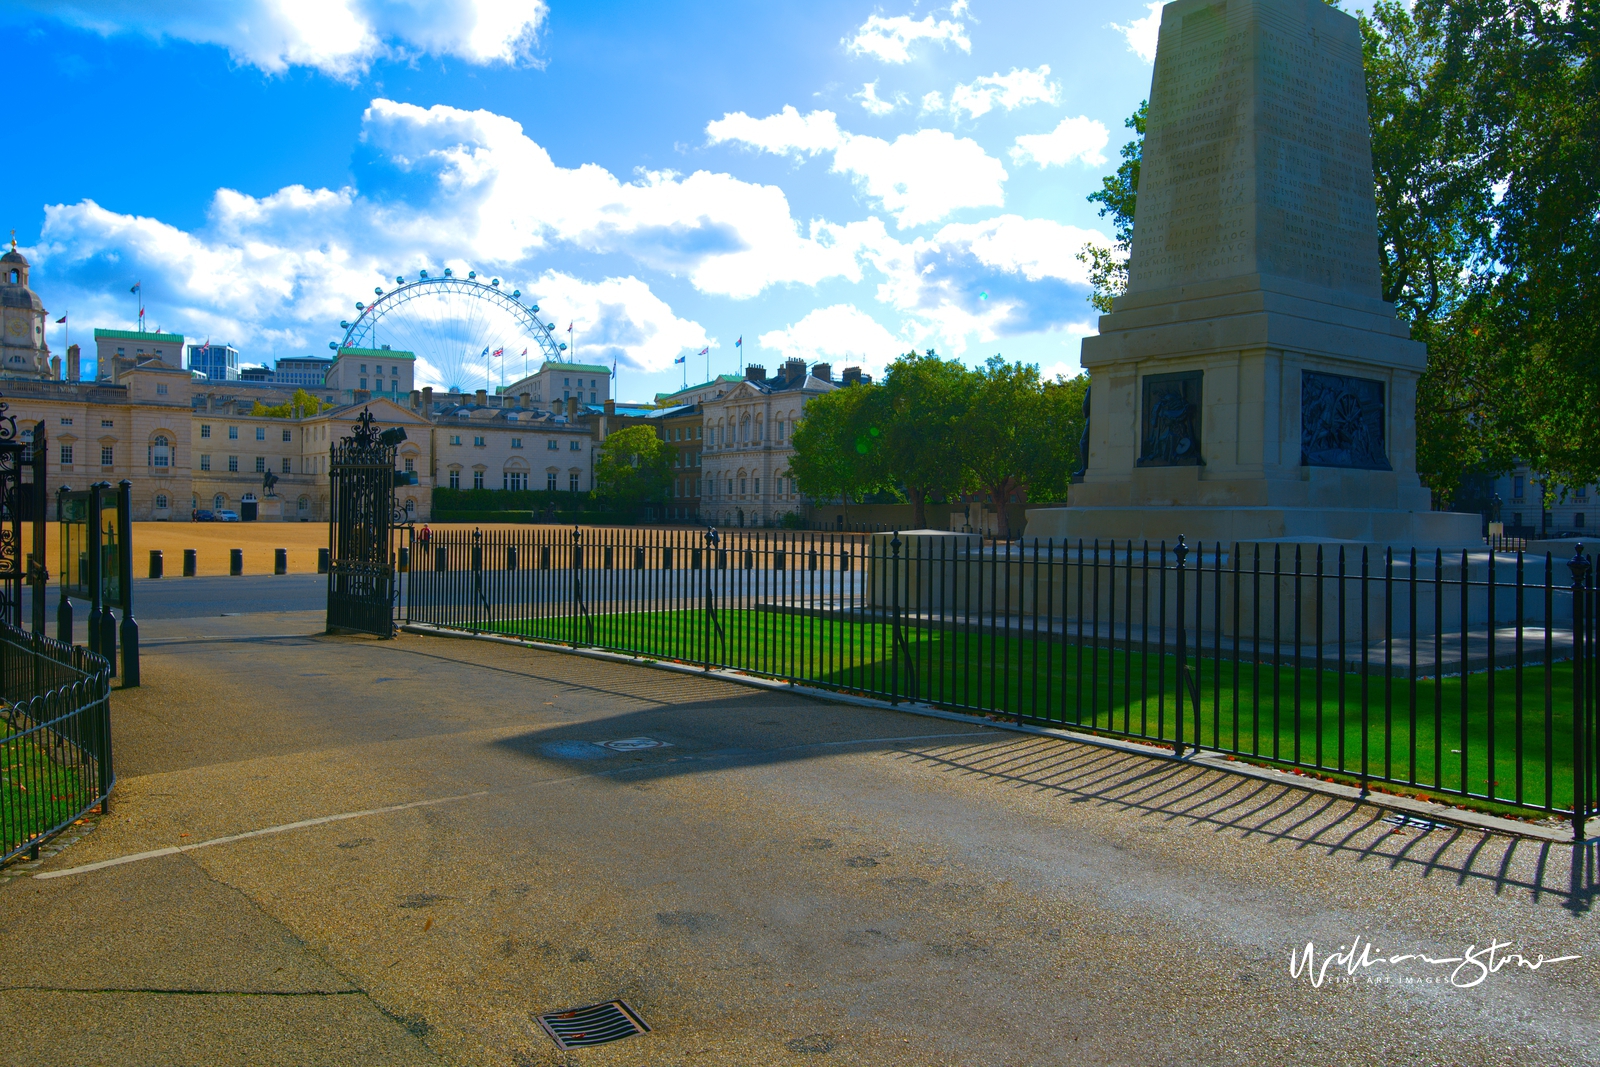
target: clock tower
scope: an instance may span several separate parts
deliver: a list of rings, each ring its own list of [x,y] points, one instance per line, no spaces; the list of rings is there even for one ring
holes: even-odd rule
[[[0,257],[0,377],[43,379],[51,379],[50,354],[45,333],[47,317],[42,301],[29,287],[29,263],[17,249],[13,230],[10,250]]]

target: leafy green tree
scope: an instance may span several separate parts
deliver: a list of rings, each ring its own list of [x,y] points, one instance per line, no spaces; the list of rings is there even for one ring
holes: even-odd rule
[[[1148,113],[1147,99],[1125,122],[1125,126],[1135,132],[1135,137],[1121,148],[1122,162],[1115,173],[1103,178],[1101,189],[1089,195],[1088,201],[1100,203],[1099,216],[1111,218],[1114,228],[1114,247],[1086,243],[1075,257],[1089,267],[1091,287],[1090,303],[1103,314],[1111,313],[1113,299],[1125,291],[1127,284],[1127,258],[1131,245],[1143,144]]]
[[[847,507],[868,495],[888,488],[891,484],[886,465],[882,430],[883,388],[876,385],[850,385],[816,396],[807,402],[791,439],[794,451],[789,468],[800,492],[816,500],[840,500]]]
[[[664,497],[670,484],[673,459],[673,448],[658,436],[653,426],[635,425],[611,433],[602,442],[596,466],[595,480],[600,491],[615,507],[632,508]]]
[[[933,497],[950,497],[965,489],[962,443],[958,431],[972,388],[972,374],[960,361],[940,359],[931,348],[923,355],[910,351],[889,366],[882,385],[882,450],[887,476],[902,487],[914,510],[913,525],[917,528],[927,527],[926,503]]]
[[[1007,504],[1027,501],[1035,488],[1047,495],[1068,483],[1077,450],[1072,443],[1058,440],[1060,429],[1050,421],[1068,395],[1064,389],[1048,395],[1035,366],[1009,362],[996,354],[972,375],[971,401],[957,426],[964,466],[972,485],[985,494],[997,516],[999,537],[1011,539]]]
[[[258,400],[253,404],[252,415],[280,418],[300,418],[316,414],[333,406],[322,401],[302,388],[297,388],[292,396],[280,405],[264,405]]]

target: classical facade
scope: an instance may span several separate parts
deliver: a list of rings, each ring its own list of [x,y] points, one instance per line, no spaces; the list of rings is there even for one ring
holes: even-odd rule
[[[725,526],[766,525],[780,521],[784,515],[803,513],[804,504],[789,470],[793,430],[808,400],[836,388],[829,364],[818,363],[808,371],[804,360],[787,360],[774,377],[768,378],[763,366],[749,365],[745,378],[725,393],[702,404],[704,428],[703,487],[699,508],[703,520]]]

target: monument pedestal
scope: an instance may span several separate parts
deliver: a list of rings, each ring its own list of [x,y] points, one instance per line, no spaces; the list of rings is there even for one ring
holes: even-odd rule
[[[1144,541],[1318,541],[1425,547],[1481,544],[1479,517],[1432,512],[1415,465],[1415,400],[1427,353],[1380,295],[1378,239],[1360,38],[1356,21],[1316,0],[1177,0],[1163,10],[1143,154],[1127,290],[1082,345],[1082,364],[1091,374],[1087,470],[1069,493],[1069,508],[1030,509],[1026,536]]]

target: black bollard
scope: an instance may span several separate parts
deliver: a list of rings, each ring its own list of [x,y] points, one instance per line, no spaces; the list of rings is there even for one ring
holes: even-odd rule
[[[274,567],[274,575],[285,575],[287,572],[287,549],[280,548],[275,550]]]
[[[183,566],[182,573],[184,577],[192,577],[197,575],[197,552],[193,549],[186,549],[183,553]]]
[[[116,648],[117,642],[117,624],[110,605],[106,604],[100,617],[93,623],[99,627],[99,646],[96,651],[105,658],[109,665],[111,674],[114,678],[117,673]]]
[[[329,548],[318,548],[318,555],[317,573],[324,574],[329,572]]]
[[[130,609],[125,609],[120,628],[121,633],[123,668],[123,688],[138,687],[140,682],[138,627]]]
[[[74,617],[70,599],[63,593],[59,599],[57,618],[57,639],[64,644],[71,645],[73,641]]]
[[[159,579],[164,577],[164,558],[162,550],[149,550],[149,579]]]
[[[231,576],[241,576],[243,573],[243,556],[242,549],[230,549],[230,570],[229,572]]]

